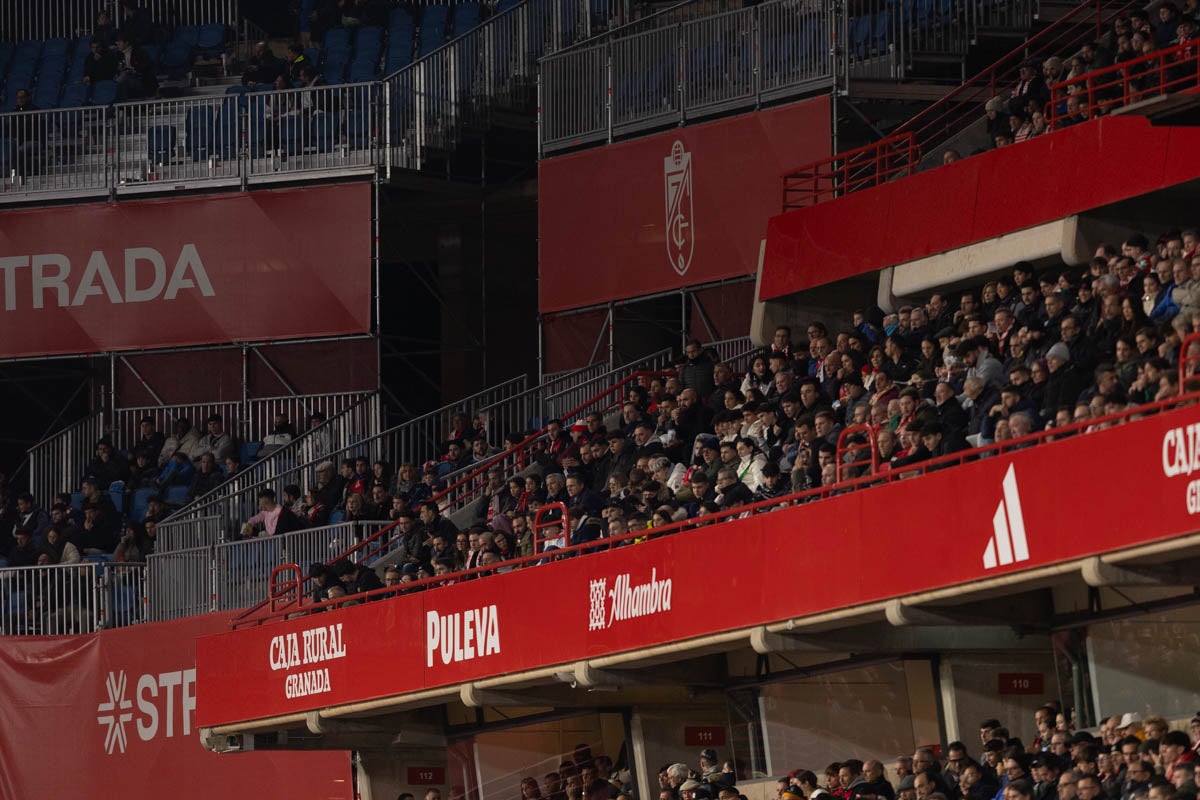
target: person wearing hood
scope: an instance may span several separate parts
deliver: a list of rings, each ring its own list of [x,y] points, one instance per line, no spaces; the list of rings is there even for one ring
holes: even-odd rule
[[[1072,361],[1071,354],[1067,344],[1060,342],[1054,345],[1047,351],[1046,361],[1050,374],[1046,382],[1043,405],[1043,416],[1052,416],[1059,407],[1066,406],[1074,407],[1075,403],[1083,389],[1086,379],[1082,377]]]

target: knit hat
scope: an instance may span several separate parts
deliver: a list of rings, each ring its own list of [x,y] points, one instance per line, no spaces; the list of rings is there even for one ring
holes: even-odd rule
[[[1059,342],[1050,347],[1046,354],[1046,359],[1057,359],[1066,362],[1070,362],[1070,352],[1066,344]]]

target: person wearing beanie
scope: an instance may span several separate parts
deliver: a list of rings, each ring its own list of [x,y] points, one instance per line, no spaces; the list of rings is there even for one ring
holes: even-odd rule
[[[1072,362],[1069,348],[1064,342],[1057,342],[1046,351],[1046,360],[1049,373],[1044,392],[1042,414],[1043,419],[1053,419],[1056,412],[1061,406],[1073,408],[1085,386],[1086,380]]]

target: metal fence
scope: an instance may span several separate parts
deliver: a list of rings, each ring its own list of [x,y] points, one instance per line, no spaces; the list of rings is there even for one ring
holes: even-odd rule
[[[190,516],[180,519],[169,519],[155,524],[155,553],[161,553],[177,551],[202,546],[214,545],[225,540],[226,536],[225,520],[218,515],[196,517]]]
[[[27,451],[29,462],[30,490],[39,504],[47,508],[53,496],[60,492],[72,489],[81,482],[87,465],[95,455],[96,442],[104,435],[106,415],[104,411],[97,411],[61,431],[36,444]]]
[[[273,476],[254,479],[252,472],[246,478],[231,480],[226,491],[216,492],[188,505],[171,517],[170,522],[215,516],[222,520],[228,535],[235,533],[243,521],[256,513],[258,491],[269,488],[281,496],[285,485],[296,484],[304,490],[316,484],[316,466],[326,459],[335,461],[365,457],[371,462],[382,460],[397,468],[402,463],[418,463],[438,456],[452,426],[455,414],[462,413],[470,420],[484,416],[490,438],[497,439],[510,430],[523,429],[528,423],[518,424],[523,416],[532,413],[527,397],[525,376],[520,376],[378,433],[358,439],[352,437],[341,447],[332,447],[325,453],[294,464],[281,463]]]
[[[307,565],[314,562],[325,563],[349,549],[358,541],[370,535],[387,523],[347,522],[280,535],[227,542],[213,547],[214,571],[213,588],[217,610],[234,610],[253,605],[265,598],[271,571],[275,566],[288,563]]]
[[[753,7],[733,10],[621,36],[608,36],[604,41],[548,56],[541,61],[539,131],[542,152],[577,146],[586,142],[606,141],[652,128],[681,124],[696,116],[755,106],[764,101],[802,94],[831,84],[833,71],[831,31],[836,21],[834,12],[819,6],[799,4],[791,0],[776,0]]]
[[[216,572],[214,547],[210,545],[185,549],[167,553],[156,552],[147,557],[147,608],[149,621],[164,621],[202,614],[217,610],[215,580]]]
[[[748,371],[755,353],[759,352],[763,349],[755,346],[748,337],[740,337],[730,339],[714,341],[703,346],[713,348],[717,353],[720,360],[729,366],[734,373],[744,373]]]
[[[77,564],[0,569],[0,635],[60,635],[90,633],[104,628],[135,624],[145,620],[145,564],[85,563]]]
[[[664,348],[620,367],[595,374],[588,374],[567,386],[555,387],[557,391],[545,393],[541,399],[542,419],[547,420],[562,417],[572,412],[581,413],[577,410],[590,400],[601,395],[608,389],[634,372],[646,370],[658,370],[667,368],[672,362],[672,348]],[[568,426],[572,420],[564,420]]]
[[[91,32],[95,26],[99,12],[108,11],[113,26],[120,27],[123,19],[120,0],[100,0],[96,2],[82,2],[78,0],[6,0],[0,7],[0,41],[14,41],[72,37]],[[146,11],[154,24],[169,26],[219,23],[229,26],[235,26],[240,17],[238,0],[141,0],[138,5]]]
[[[203,431],[206,418],[215,414],[223,417],[223,430],[246,441],[260,441],[272,431],[276,414],[284,415],[298,430],[303,430],[310,415],[319,411],[329,419],[362,402],[369,394],[359,391],[307,395],[292,395],[201,403],[131,407],[116,409],[113,416],[114,438],[119,447],[130,448],[139,437],[139,421],[145,416],[153,419],[156,430],[171,433],[177,419],[185,418],[195,427]]]
[[[245,185],[291,179],[296,173],[353,175],[373,172],[386,161],[380,148],[384,90],[381,83],[357,84],[248,92],[237,86],[227,95],[125,102],[99,106],[0,115],[0,203],[65,196],[132,194],[200,186]]]

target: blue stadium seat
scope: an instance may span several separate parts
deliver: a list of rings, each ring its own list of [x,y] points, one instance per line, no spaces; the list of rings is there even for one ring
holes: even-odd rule
[[[109,495],[118,513],[123,513],[124,505],[124,487],[125,485],[123,481],[114,481],[108,488]]]
[[[53,38],[45,41],[42,50],[42,59],[45,60],[52,57],[60,57],[65,61],[70,51],[70,43],[68,39],[64,38]]]
[[[247,116],[247,141],[250,157],[260,158],[264,155],[267,143],[270,138],[270,131],[267,125],[265,114],[266,97],[257,93],[249,97]]]
[[[422,17],[419,35],[419,54],[423,56],[443,45],[445,41],[448,9],[444,6],[426,6]]]
[[[354,62],[365,61],[374,63],[378,61],[381,55],[383,43],[383,30],[375,26],[365,26],[359,28],[354,38]]]
[[[354,108],[347,111],[346,126],[346,133],[349,146],[356,149],[366,149],[370,144],[373,133],[369,108]]]
[[[375,80],[377,76],[376,63],[361,63],[357,61],[351,65],[347,74],[347,81],[350,83],[367,83]]]
[[[306,143],[307,133],[307,121],[301,116],[292,114],[282,117],[279,121],[279,131],[280,145],[290,157],[303,152]]]
[[[321,67],[321,73],[328,84],[333,85],[344,83],[348,65],[346,62],[339,62],[329,61]]]
[[[171,45],[180,44],[186,45],[189,47],[197,47],[200,35],[200,30],[199,26],[191,25],[184,25],[176,28],[173,36],[171,40]]]
[[[332,151],[335,143],[338,125],[337,115],[327,112],[316,112],[311,117],[311,141],[315,144],[317,153],[326,153]]]
[[[456,37],[465,34],[479,24],[480,16],[480,7],[477,3],[471,2],[456,5],[454,16],[454,34]]]
[[[91,85],[91,92],[90,101],[92,105],[110,105],[116,102],[118,98],[118,89],[115,81],[99,81]]]
[[[174,40],[162,55],[161,66],[169,72],[178,71],[191,66],[194,60],[194,46]]]
[[[239,451],[240,463],[244,465],[248,464],[256,459],[264,444],[259,441],[252,441],[250,442],[242,442]]]
[[[389,14],[388,24],[389,34],[406,30],[410,32],[414,29],[414,25],[412,15],[406,8],[400,7],[391,10]]]
[[[165,499],[167,504],[172,505],[180,506],[186,503],[188,499],[189,487],[183,486],[172,486],[167,489]]]
[[[147,157],[150,164],[168,164],[173,161],[175,153],[177,134],[175,127],[170,125],[160,125],[147,128]]]
[[[326,32],[323,43],[323,54],[325,59],[332,60],[348,61],[351,53],[351,31],[344,28],[333,28]]]
[[[217,57],[224,46],[226,39],[226,29],[224,25],[219,23],[212,23],[202,26],[199,30],[195,46],[207,57]]]
[[[147,512],[149,499],[156,493],[156,489],[137,489],[133,494],[131,500],[130,516],[134,521],[141,522],[144,520]]]
[[[330,525],[338,524],[344,521],[345,517],[345,511],[338,509],[331,512],[329,522]]]
[[[299,31],[303,33],[308,33],[311,29],[311,14],[314,8],[315,0],[302,0],[300,10]]]
[[[38,82],[33,94],[33,104],[40,109],[53,109],[59,107],[59,98],[61,91],[61,78],[49,76],[43,76]]]
[[[42,50],[43,42],[40,40],[27,40],[18,44],[15,50],[12,61],[12,65],[25,64],[31,66],[35,65],[39,60]]]
[[[389,40],[385,66],[385,74],[389,75],[409,65],[412,61],[412,44],[411,40],[398,41],[394,36]]]
[[[83,107],[87,102],[88,90],[89,87],[85,84],[77,83],[68,83],[63,89],[60,100],[60,107],[65,108]]]
[[[218,116],[215,130],[217,138],[216,149],[220,157],[224,160],[230,160],[237,156],[239,144],[239,130],[238,126],[239,114],[238,103],[227,99],[223,103]]]
[[[190,108],[185,116],[185,151],[193,162],[206,161],[212,154],[215,112],[211,106],[202,105]]]
[[[70,505],[75,512],[80,513],[83,511],[83,496],[82,492],[71,492],[71,501]]]

